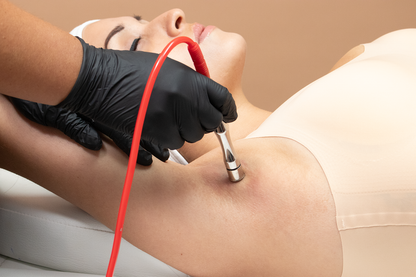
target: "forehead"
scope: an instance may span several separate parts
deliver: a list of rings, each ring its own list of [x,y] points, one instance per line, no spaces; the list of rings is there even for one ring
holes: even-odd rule
[[[124,28],[119,35],[126,35],[139,36],[140,32],[143,27],[147,22],[143,20],[138,21],[136,18],[129,16],[125,16],[123,17],[109,18],[100,20],[89,25],[84,28],[83,33],[83,39],[88,43],[97,47],[104,47],[105,40],[112,30],[118,26],[123,26]]]

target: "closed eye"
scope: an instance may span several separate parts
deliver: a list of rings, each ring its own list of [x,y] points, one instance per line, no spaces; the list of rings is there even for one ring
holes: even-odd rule
[[[136,38],[133,42],[130,48],[130,51],[135,51],[137,48],[137,46],[141,38],[139,37],[140,38]]]

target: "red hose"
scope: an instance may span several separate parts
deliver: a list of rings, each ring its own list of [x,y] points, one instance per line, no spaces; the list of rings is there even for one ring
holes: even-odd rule
[[[140,142],[144,121],[152,91],[158,74],[165,60],[172,49],[181,43],[188,43],[188,50],[193,60],[196,71],[210,78],[208,69],[201,51],[198,44],[188,37],[177,37],[170,42],[159,55],[153,67],[148,79],[142,98],[138,114],[132,141],[126,176],[124,184],[115,231],[115,234],[112,251],[106,277],[112,277],[114,272],[120,246],[126,211],[131,187],[136,165]]]

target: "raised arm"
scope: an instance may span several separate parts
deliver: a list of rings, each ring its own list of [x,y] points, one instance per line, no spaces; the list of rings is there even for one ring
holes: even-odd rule
[[[236,141],[235,146],[248,176],[240,183],[229,183],[219,148],[186,166],[156,161],[148,168],[137,166],[129,203],[124,231],[125,238],[136,246],[176,268],[193,276],[336,276],[340,269],[336,254],[339,247],[330,192],[313,162],[313,157],[303,152],[301,146],[287,140],[276,138]],[[128,158],[110,143],[105,142],[101,151],[95,152],[87,150],[70,141],[52,129],[34,124],[22,118],[4,97],[0,97],[0,166],[29,178],[78,206],[109,227],[114,229]]]

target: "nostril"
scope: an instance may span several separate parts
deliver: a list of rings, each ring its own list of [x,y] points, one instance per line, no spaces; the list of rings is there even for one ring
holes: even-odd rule
[[[178,30],[182,21],[182,17],[178,17],[175,23],[176,30],[177,28]]]

